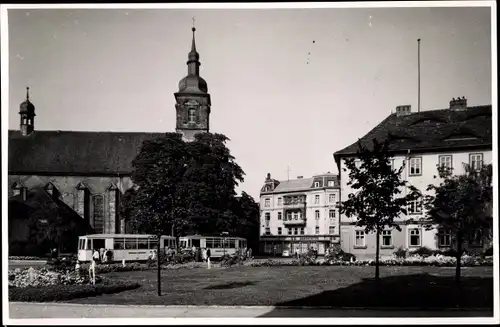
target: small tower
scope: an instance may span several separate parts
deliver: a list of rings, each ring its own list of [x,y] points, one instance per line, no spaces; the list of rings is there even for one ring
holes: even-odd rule
[[[35,106],[30,102],[29,97],[29,86],[26,89],[26,100],[20,104],[20,112],[19,110],[20,118],[20,130],[22,135],[27,136],[31,134],[34,130],[34,124],[35,110]]]
[[[188,75],[179,82],[179,91],[174,94],[176,101],[176,132],[182,134],[184,140],[189,141],[193,141],[197,133],[209,132],[209,119],[211,102],[206,81],[200,77],[199,70],[200,63],[199,60],[199,55],[196,49],[195,40],[195,26],[192,29],[193,34],[191,51],[189,52],[187,64],[188,68]]]

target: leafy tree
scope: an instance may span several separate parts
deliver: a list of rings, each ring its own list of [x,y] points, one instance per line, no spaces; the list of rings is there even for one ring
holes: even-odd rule
[[[233,230],[233,234],[247,239],[249,248],[258,249],[260,217],[260,211],[259,204],[249,195],[243,191],[241,197],[237,198],[234,211],[236,214],[237,219],[234,225]]]
[[[133,168],[132,179],[137,189],[133,198],[133,209],[123,209],[133,213],[135,228],[139,232],[156,235],[157,239],[158,261],[158,295],[161,296],[160,271],[160,236],[170,234],[177,218],[175,215],[177,203],[177,197],[178,187],[182,181],[187,167],[187,158],[186,145],[182,140],[179,134],[173,133],[167,133],[164,137],[144,142],[139,153],[132,163]]]
[[[343,171],[348,171],[349,181],[347,185],[357,191],[348,195],[348,199],[340,204],[340,213],[350,217],[357,217],[356,225],[365,228],[366,233],[376,232],[376,264],[375,279],[379,280],[379,262],[380,234],[386,228],[394,228],[401,232],[399,225],[394,222],[395,218],[407,213],[406,209],[409,201],[419,198],[419,191],[400,177],[404,169],[404,164],[398,169],[394,170],[390,162],[391,156],[388,150],[389,142],[380,143],[373,138],[373,148],[369,149],[358,142],[357,157],[360,161],[360,165],[356,166],[356,158],[349,158],[345,160],[346,167]],[[400,195],[404,188],[408,188],[408,193],[405,197]]]
[[[244,172],[236,162],[225,144],[229,139],[221,134],[201,133],[196,135],[194,141],[186,144],[187,150],[189,156],[186,170],[183,181],[180,186],[179,198],[183,201],[185,209],[184,213],[189,216],[189,229],[194,230],[198,233],[208,235],[217,235],[221,232],[220,228],[229,228],[231,220],[235,219],[231,210],[236,193],[235,188],[243,179]]]
[[[483,167],[479,170],[472,169],[469,165],[465,164],[465,173],[460,175],[453,175],[451,169],[442,166],[438,168],[438,173],[441,180],[439,185],[429,185],[427,189],[431,193],[425,196],[425,205],[427,217],[430,219],[430,223],[425,226],[429,229],[436,225],[451,230],[456,248],[456,283],[460,285],[461,260],[464,242],[470,241],[472,232],[479,231],[486,232],[491,230],[493,216],[492,205],[493,200],[492,177],[492,164]]]

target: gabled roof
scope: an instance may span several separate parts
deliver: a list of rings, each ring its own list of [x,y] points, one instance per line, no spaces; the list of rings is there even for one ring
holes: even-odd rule
[[[299,179],[295,179],[286,181],[280,181],[280,184],[275,188],[274,192],[285,192],[296,191],[305,190],[310,188],[312,184],[314,179],[312,178],[303,178]]]
[[[132,172],[132,161],[139,152],[143,142],[163,136],[163,133],[104,132],[54,131],[36,131],[28,136],[24,136],[18,131],[10,130],[8,135],[9,139],[8,146],[9,153],[8,162],[8,168],[9,174],[20,174],[27,173],[76,175],[80,174],[111,175],[121,174],[126,175]]]
[[[390,115],[359,140],[363,145],[371,149],[373,138],[381,142],[390,139],[389,150],[395,152],[406,152],[409,148],[413,151],[426,151],[436,149],[449,149],[473,147],[492,147],[492,105],[470,107],[461,111],[446,109],[423,111],[400,116],[394,113]],[[337,161],[341,157],[356,154],[358,149],[356,142],[333,154]]]

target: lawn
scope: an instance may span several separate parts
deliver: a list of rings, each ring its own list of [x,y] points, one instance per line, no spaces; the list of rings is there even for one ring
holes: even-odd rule
[[[374,267],[307,266],[289,267],[250,267],[216,268],[209,270],[203,268],[170,270],[162,270],[162,296],[158,298],[156,287],[156,271],[112,272],[105,277],[137,282],[141,284],[140,288],[115,294],[106,294],[99,296],[72,300],[68,302],[77,303],[160,305],[252,305],[362,307],[416,307],[424,309],[437,308],[493,308],[493,288],[492,267],[472,267],[462,269],[462,286],[459,291],[454,284],[454,269],[435,267],[381,267],[381,281],[378,287],[373,283]]]

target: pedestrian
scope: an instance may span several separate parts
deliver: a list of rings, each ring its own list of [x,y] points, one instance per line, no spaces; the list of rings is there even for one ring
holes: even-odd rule
[[[78,278],[79,276],[80,278],[80,271],[81,265],[80,267],[80,262],[78,259],[76,262],[75,268],[75,272]]]
[[[207,248],[207,253],[206,251],[207,259],[208,269],[212,268],[211,267],[210,256],[211,258],[211,252],[209,248]]]
[[[252,248],[250,248],[246,251],[248,251],[248,258],[250,259],[254,258],[252,256]]]
[[[93,252],[93,254],[92,259],[97,262],[99,261],[100,257],[99,253],[96,248]]]
[[[153,250],[151,259],[154,260],[156,259],[156,250]]]
[[[96,262],[93,257],[92,259],[89,268],[89,278],[92,284],[95,285],[95,277],[96,279],[95,272]]]

